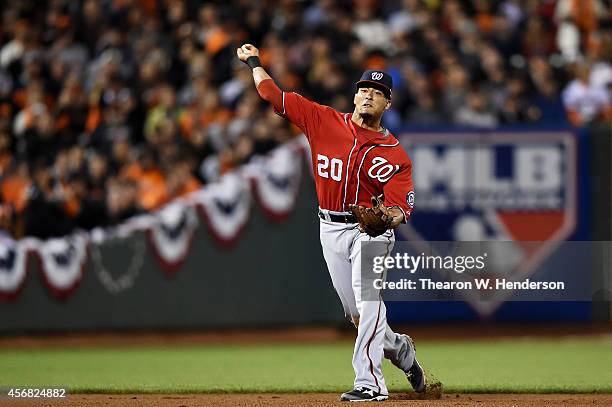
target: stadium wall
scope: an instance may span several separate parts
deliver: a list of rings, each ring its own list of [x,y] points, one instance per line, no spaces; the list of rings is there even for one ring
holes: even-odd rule
[[[303,175],[296,208],[284,222],[271,222],[256,207],[234,248],[220,247],[205,228],[198,227],[190,253],[181,269],[173,274],[164,273],[150,251],[146,250],[140,271],[128,289],[113,293],[100,281],[100,264],[93,264],[96,256],[89,255],[82,281],[72,295],[63,300],[53,297],[42,282],[38,262],[30,262],[28,278],[18,298],[0,305],[0,333],[140,329],[196,329],[316,324],[341,324],[344,320],[340,304],[332,287],[320,249],[315,193],[311,177]],[[611,214],[612,147],[610,126],[601,126],[590,130],[547,129],[535,131],[571,140],[572,151],[566,152],[575,158],[574,188],[576,206],[574,227],[565,240],[609,240],[612,233]],[[484,319],[494,322],[549,322],[610,320],[610,302],[506,302],[492,314],[484,316],[466,302],[441,301],[437,302],[392,302],[387,305],[389,320],[393,323],[427,323],[472,321]],[[117,278],[129,272],[136,252],[147,242],[144,233],[105,243],[98,249],[104,270]],[[509,149],[502,146],[497,165],[502,174],[512,148],[540,137],[531,129],[511,129],[494,132],[509,140]],[[448,143],[469,133],[445,129],[423,130],[407,129],[400,138],[410,153],[416,144],[409,138],[418,134]],[[435,233],[427,239],[445,238],[435,235],[436,222],[445,221],[419,208],[419,194],[417,190],[416,211],[411,226],[424,233]],[[491,136],[491,132],[477,132],[476,143],[481,143]],[[601,273],[593,278],[609,279],[610,271],[594,266]],[[420,169],[416,162],[414,172]]]
[[[58,300],[51,296],[39,277],[39,263],[30,261],[30,272],[19,298],[9,303],[0,304],[0,333],[17,332],[143,329],[182,329],[240,327],[253,327],[308,324],[334,324],[343,320],[341,306],[331,285],[320,249],[316,211],[316,198],[310,176],[304,176],[298,201],[294,211],[284,222],[271,223],[256,208],[235,246],[231,248],[221,248],[203,227],[198,227],[191,251],[182,268],[172,275],[163,272],[148,249],[141,270],[131,287],[115,294],[108,291],[96,273],[100,272],[98,265],[92,264],[94,256],[90,255],[81,283],[67,300]],[[122,240],[104,244],[100,249],[104,269],[118,278],[127,272],[136,251],[146,242],[143,233]]]

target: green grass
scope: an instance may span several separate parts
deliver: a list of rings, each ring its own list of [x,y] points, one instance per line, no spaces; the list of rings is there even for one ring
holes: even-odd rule
[[[70,392],[278,392],[341,392],[351,387],[353,376],[351,364],[352,343],[337,343],[333,344],[226,346],[200,346],[94,349],[0,350],[0,386],[67,386]],[[486,342],[418,342],[419,359],[429,372],[433,373],[444,385],[445,392],[521,392],[558,393],[599,392],[612,393],[612,338],[594,339],[527,340],[523,339]],[[405,379],[397,369],[386,362],[384,370],[390,391],[403,391],[408,387]]]

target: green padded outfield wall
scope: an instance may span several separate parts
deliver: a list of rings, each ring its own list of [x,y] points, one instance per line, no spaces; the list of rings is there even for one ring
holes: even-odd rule
[[[334,291],[322,256],[319,238],[316,197],[312,180],[305,173],[296,207],[288,219],[278,224],[266,219],[261,209],[255,203],[246,227],[233,249],[220,248],[201,223],[197,230],[190,253],[182,267],[173,275],[167,276],[158,265],[143,233],[138,233],[132,237],[102,245],[99,252],[105,269],[116,278],[128,272],[134,252],[144,247],[145,253],[141,267],[130,288],[113,294],[103,285],[93,264],[91,249],[82,281],[70,297],[62,301],[53,298],[44,284],[36,261],[30,261],[30,270],[23,290],[17,299],[9,303],[0,304],[0,333],[140,329],[182,329],[248,327],[329,323],[343,322],[341,305]]]

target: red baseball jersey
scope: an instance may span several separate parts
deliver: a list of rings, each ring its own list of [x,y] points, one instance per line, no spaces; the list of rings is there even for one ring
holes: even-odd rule
[[[411,160],[396,138],[390,133],[384,134],[363,128],[351,120],[352,114],[339,112],[330,107],[315,103],[298,94],[283,92],[283,111],[279,113],[303,130],[310,143],[317,195],[320,207],[328,210],[342,212],[348,211],[351,204],[358,204],[371,207],[371,196],[384,193],[385,206],[396,206],[402,209],[407,220],[413,210],[414,198]]]

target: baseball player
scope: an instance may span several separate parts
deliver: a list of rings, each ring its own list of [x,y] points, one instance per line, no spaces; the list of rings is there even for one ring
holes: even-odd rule
[[[407,220],[413,209],[414,197],[410,159],[397,140],[389,131],[381,126],[382,115],[391,105],[392,78],[383,71],[366,71],[358,82],[354,100],[355,108],[352,113],[341,113],[330,107],[315,103],[296,93],[288,93],[281,90],[261,66],[258,49],[249,43],[237,49],[238,58],[251,68],[257,90],[262,98],[272,104],[276,112],[302,129],[310,144],[319,208],[321,244],[333,285],[340,298],[346,315],[358,329],[352,362],[355,374],[354,389],[341,395],[342,401],[381,401],[389,397],[382,371],[383,355],[404,372],[415,391],[425,392],[425,374],[415,357],[415,347],[410,337],[393,332],[387,324],[385,303],[380,299],[374,301],[362,301],[361,272],[361,242],[383,242],[384,252],[376,255],[387,255],[395,242],[393,229]]]

